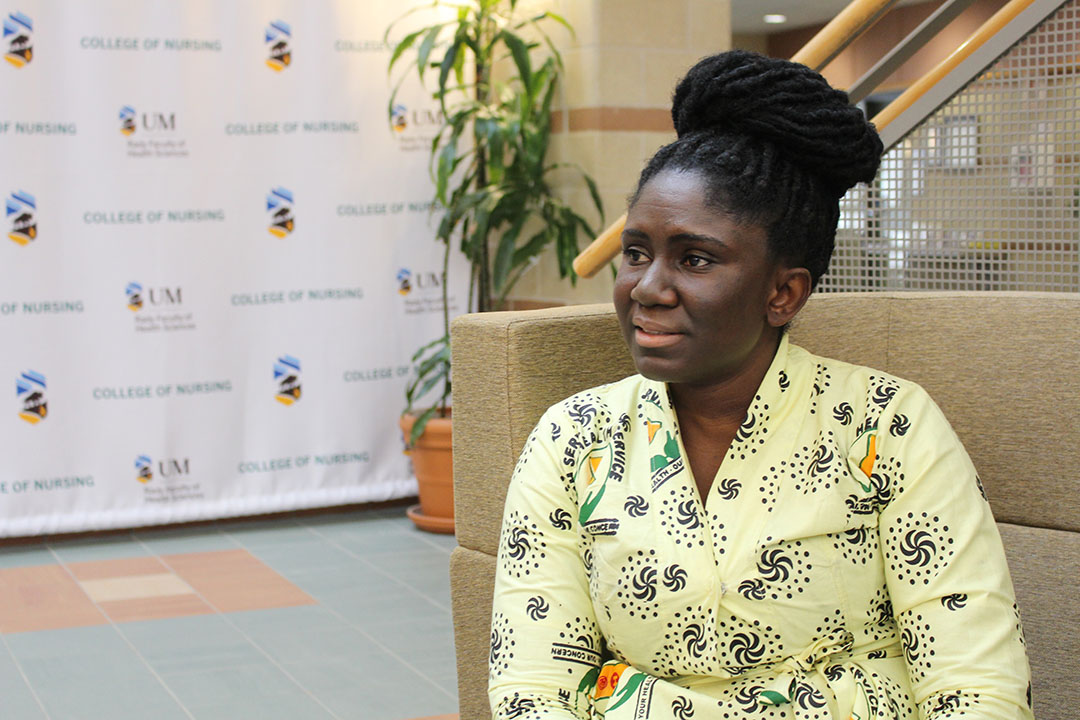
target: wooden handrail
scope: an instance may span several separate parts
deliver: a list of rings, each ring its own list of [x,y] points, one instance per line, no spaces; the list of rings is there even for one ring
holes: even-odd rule
[[[854,0],[817,33],[805,46],[792,56],[791,60],[808,66],[819,72],[852,42],[874,25],[898,0]]]
[[[854,0],[823,28],[801,49],[791,59],[818,70],[824,67],[855,39],[867,30],[899,0]],[[580,277],[590,278],[620,253],[621,235],[627,218],[624,212],[615,222],[610,225],[572,261],[574,270]]]
[[[876,115],[872,120],[879,132],[899,116],[968,57],[982,46],[1032,4],[1036,0],[1012,0],[985,22],[963,43],[947,57],[918,80]]]

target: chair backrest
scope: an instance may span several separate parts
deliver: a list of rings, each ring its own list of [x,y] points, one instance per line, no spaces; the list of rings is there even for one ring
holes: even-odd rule
[[[1080,428],[1073,416],[1080,407],[1080,296],[1048,293],[917,293],[833,293],[813,296],[791,329],[792,340],[814,353],[874,367],[920,383],[935,398],[965,444],[979,470],[1004,539],[1024,621],[1033,669],[1036,716],[1044,720],[1071,717],[1080,699],[1080,606],[1070,599],[1080,584]],[[610,304],[464,316],[453,325],[455,496],[458,543],[451,565],[462,720],[491,717],[486,702],[486,662],[492,576],[506,486],[519,451],[542,411],[572,393],[634,372]]]

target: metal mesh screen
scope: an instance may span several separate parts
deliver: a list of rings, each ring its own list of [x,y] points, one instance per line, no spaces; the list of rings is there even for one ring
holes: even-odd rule
[[[841,219],[831,268],[820,284],[823,291],[890,289],[1011,290],[1080,291],[1080,150],[1078,136],[1080,1],[1069,1],[885,154],[878,177],[871,187],[856,187],[841,201]]]

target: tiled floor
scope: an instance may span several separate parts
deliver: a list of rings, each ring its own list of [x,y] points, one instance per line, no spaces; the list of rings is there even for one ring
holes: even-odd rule
[[[453,537],[420,532],[404,517],[404,506],[262,520],[222,522],[190,528],[147,530],[103,536],[0,545],[0,719],[109,720],[253,718],[399,720],[456,714],[457,702],[448,573]]]

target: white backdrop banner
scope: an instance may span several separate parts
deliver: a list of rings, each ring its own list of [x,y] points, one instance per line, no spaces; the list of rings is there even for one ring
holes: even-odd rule
[[[400,2],[148,0],[0,0],[3,28],[0,73],[0,192],[5,202],[0,253],[0,381],[10,388],[5,411],[0,404],[0,536],[26,535],[176,522],[404,497],[416,491],[396,423],[413,349],[441,334],[441,248],[433,238],[427,153],[438,108],[418,84],[402,92],[392,128],[385,113],[389,94],[383,31],[403,10]],[[451,269],[451,313],[465,311],[467,273],[457,253]]]

